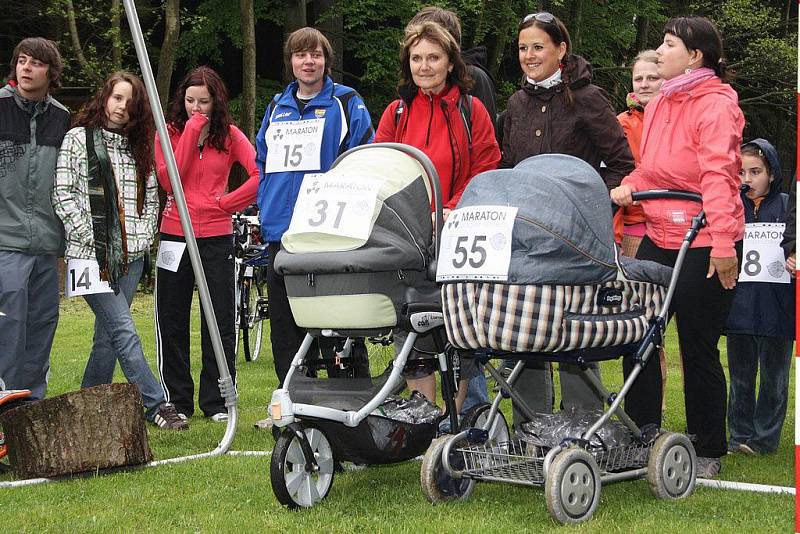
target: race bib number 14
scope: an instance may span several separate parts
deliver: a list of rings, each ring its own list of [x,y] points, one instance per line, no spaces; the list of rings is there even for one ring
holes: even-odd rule
[[[747,223],[745,229],[742,263],[738,281],[746,282],[790,283],[790,275],[786,270],[783,250],[780,246],[785,228],[785,223]]]
[[[437,267],[437,281],[468,279],[507,281],[510,262],[513,225],[518,208],[507,206],[471,206],[452,211],[444,224]]]
[[[92,260],[70,259],[67,264],[65,296],[70,297],[101,293],[113,293],[107,281],[100,280],[99,273],[99,267],[96,260]]]

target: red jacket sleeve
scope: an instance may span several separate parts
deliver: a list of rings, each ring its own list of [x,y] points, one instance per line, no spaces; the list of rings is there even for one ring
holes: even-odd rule
[[[222,196],[219,202],[220,208],[229,213],[233,213],[242,209],[255,202],[259,183],[259,172],[256,163],[256,154],[253,146],[245,135],[236,126],[231,126],[230,131],[231,145],[230,149],[232,159],[242,165],[247,172],[249,179],[235,190]]]
[[[478,174],[485,171],[497,169],[501,157],[492,122],[485,107],[479,99],[473,97],[472,102],[473,107],[471,116],[472,126],[472,149],[469,155],[469,167],[468,172],[460,174],[454,188],[454,192],[449,201],[445,203],[444,208],[454,209],[459,201],[466,187],[471,179]],[[458,122],[462,123],[460,117]]]
[[[182,133],[170,128],[170,141],[175,157],[177,167],[181,180],[189,173],[193,162],[199,160],[199,152],[198,143],[200,132],[209,119],[199,113],[192,116],[186,124]],[[168,193],[172,194],[172,188],[169,178],[166,161],[162,152],[158,135],[156,135],[155,154],[157,176],[160,186]]]
[[[400,102],[399,99],[390,103],[384,111],[379,122],[378,127],[373,140],[373,143],[382,142],[400,142],[396,137],[395,112]]]

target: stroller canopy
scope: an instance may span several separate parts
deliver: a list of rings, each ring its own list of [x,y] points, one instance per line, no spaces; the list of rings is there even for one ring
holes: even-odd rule
[[[430,210],[432,194],[423,167],[412,157],[394,148],[375,146],[349,153],[333,168],[326,173],[305,180],[296,204],[290,227],[282,239],[283,248],[290,254],[278,255],[276,269],[285,274],[303,273],[366,272],[404,269],[425,270],[431,253],[432,229]],[[341,213],[343,222],[352,214],[368,206],[371,217],[358,217],[360,226],[349,235],[343,235],[323,226],[313,230],[301,220],[319,220],[320,214],[317,202],[327,199],[328,204],[339,204],[324,195],[326,184],[330,190],[338,184],[354,184],[371,183],[372,197],[358,197],[355,202],[348,202]],[[316,197],[304,193],[320,185],[322,189]],[[329,220],[338,214],[334,206],[329,206]]]
[[[485,205],[514,206],[518,208],[513,228],[510,263],[507,282],[513,284],[579,284],[600,283],[615,279],[617,275],[612,224],[611,203],[607,189],[601,177],[589,164],[575,157],[559,154],[546,154],[527,158],[512,169],[495,170],[482,173],[472,179],[458,204],[458,208]]]

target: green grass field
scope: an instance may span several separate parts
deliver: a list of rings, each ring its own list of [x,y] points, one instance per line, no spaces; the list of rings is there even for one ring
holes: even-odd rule
[[[495,484],[479,484],[468,502],[432,506],[425,500],[419,485],[419,461],[337,474],[328,498],[312,509],[293,513],[279,506],[269,484],[269,456],[228,456],[12,489],[0,489],[0,532],[270,532],[285,531],[350,532],[600,532],[793,532],[794,501],[792,496],[754,493],[698,487],[693,497],[679,502],[658,501],[652,496],[646,481],[625,482],[603,487],[599,507],[591,520],[575,527],[558,527],[549,517],[541,489]],[[92,313],[81,299],[62,301],[61,318],[52,354],[49,396],[78,389],[91,343]],[[276,383],[266,336],[267,352],[255,362],[237,364],[240,419],[232,450],[270,451],[274,442],[269,433],[252,428],[255,421],[266,416],[265,406]],[[724,460],[720,479],[794,487],[794,368],[790,383],[791,399],[780,449],[776,454],[757,458],[729,455]],[[213,450],[223,435],[224,426],[195,415],[187,432],[166,432],[149,425],[151,445],[157,460]],[[669,378],[664,426],[677,431],[684,428],[683,402],[674,331],[668,336]],[[147,356],[154,361],[152,297],[144,294],[134,301],[134,311]],[[619,361],[602,365],[604,382],[613,390],[622,384]],[[196,312],[193,327],[193,363],[199,362],[199,320]],[[11,480],[10,475],[0,475],[0,480]]]

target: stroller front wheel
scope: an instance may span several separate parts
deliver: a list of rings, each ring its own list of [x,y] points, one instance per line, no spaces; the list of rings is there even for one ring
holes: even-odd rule
[[[304,447],[302,440],[291,426],[283,431],[277,440],[271,456],[270,473],[272,489],[279,502],[291,509],[311,507],[326,497],[333,483],[335,462],[332,448],[326,436],[321,430],[313,428],[302,428],[308,447]],[[313,459],[308,456],[308,451],[313,455]]]
[[[648,463],[647,477],[651,490],[657,498],[671,500],[684,498],[692,494],[696,481],[696,455],[692,443],[685,435],[671,432],[665,432],[657,437],[651,450]]]
[[[466,500],[470,497],[475,485],[475,480],[463,478],[457,479],[452,477],[446,472],[442,460],[443,451],[447,442],[456,437],[448,435],[437,438],[431,443],[424,456],[421,468],[421,482],[422,490],[429,502],[435,504],[439,502],[455,500]],[[463,455],[451,449],[449,461],[452,469],[464,469]]]
[[[571,447],[561,451],[555,456],[545,480],[545,497],[548,510],[553,518],[563,524],[581,522],[591,517],[599,502],[601,483],[598,466],[593,456],[584,449],[577,447]]]

